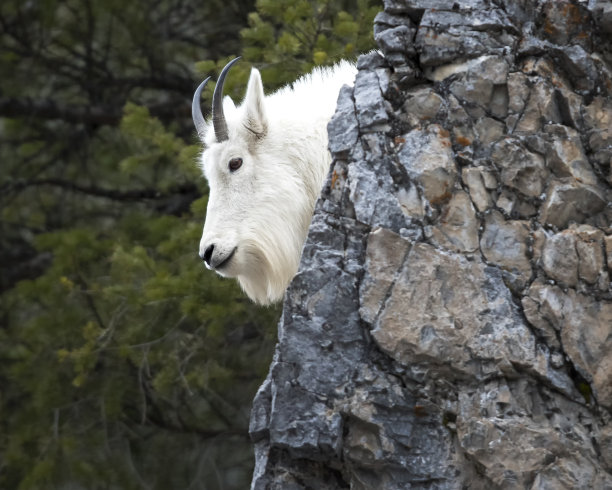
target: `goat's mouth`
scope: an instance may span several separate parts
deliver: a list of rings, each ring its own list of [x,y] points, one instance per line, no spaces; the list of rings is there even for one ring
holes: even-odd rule
[[[216,264],[215,264],[213,268],[217,271],[221,271],[223,268],[227,266],[233,257],[238,247],[234,247],[234,248],[227,257],[224,258],[220,263]]]

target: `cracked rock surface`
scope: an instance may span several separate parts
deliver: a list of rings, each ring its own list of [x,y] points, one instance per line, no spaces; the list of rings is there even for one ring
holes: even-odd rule
[[[343,88],[329,130],[333,164],[315,213],[299,271],[286,294],[276,353],[268,376],[254,400],[250,429],[257,457],[252,489],[612,489],[612,9],[607,1],[386,0],[373,29],[381,52],[361,56],[355,86]]]

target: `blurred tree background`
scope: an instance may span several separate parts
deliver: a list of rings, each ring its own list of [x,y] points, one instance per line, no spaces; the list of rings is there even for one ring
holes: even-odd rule
[[[236,54],[245,56],[228,78],[226,92],[241,99],[252,63],[260,68],[268,92],[319,65],[326,65],[373,48],[372,21],[380,6],[372,0],[132,0],[4,0],[0,5],[0,292],[0,489],[245,489],[249,484],[254,460],[247,432],[251,401],[268,368],[274,347],[279,309],[252,306],[233,281],[223,280],[203,268],[197,252],[207,201],[207,186],[197,167],[198,145],[190,116],[190,103],[194,88],[205,76],[214,75]],[[203,103],[209,105],[213,88],[209,86]]]

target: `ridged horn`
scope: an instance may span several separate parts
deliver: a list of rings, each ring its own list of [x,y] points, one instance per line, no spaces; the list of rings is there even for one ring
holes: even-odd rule
[[[228,63],[223,69],[218,79],[213,95],[212,110],[213,126],[217,142],[221,142],[226,140],[229,138],[227,125],[223,109],[223,88],[225,79],[229,70],[240,58],[239,56]]]
[[[192,116],[195,127],[198,134],[201,139],[203,139],[205,135],[205,131],[206,125],[204,117],[202,113],[201,106],[201,93],[210,79],[212,77],[208,77],[199,85],[194,94],[192,105]]]

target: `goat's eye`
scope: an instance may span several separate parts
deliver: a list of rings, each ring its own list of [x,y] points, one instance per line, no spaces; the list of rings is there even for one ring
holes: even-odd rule
[[[231,173],[237,170],[241,167],[243,162],[242,158],[234,158],[229,161],[228,166],[228,167]]]

